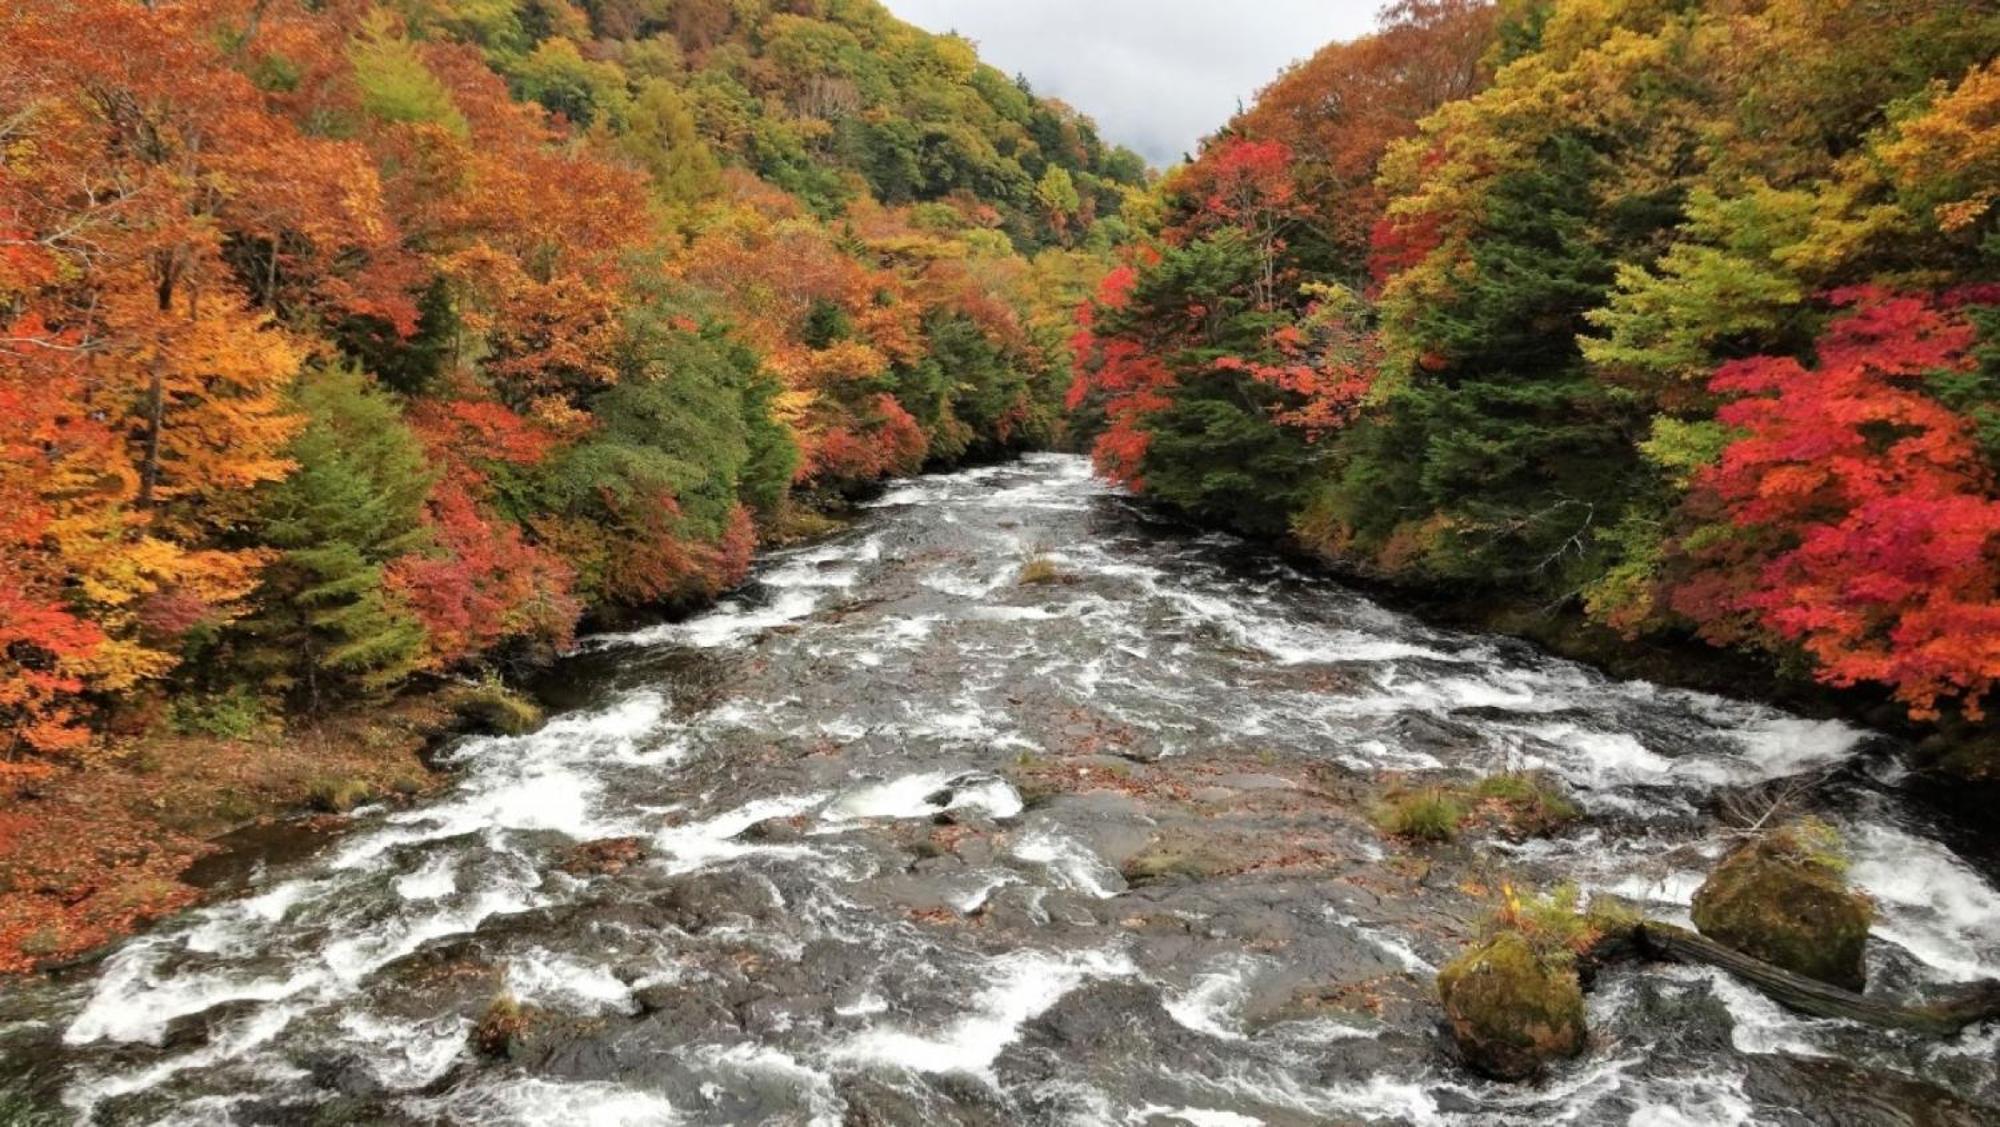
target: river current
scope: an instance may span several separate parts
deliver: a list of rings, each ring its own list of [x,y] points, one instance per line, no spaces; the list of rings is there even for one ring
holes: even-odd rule
[[[543,730],[518,738],[465,738],[444,751],[455,782],[417,806],[361,810],[350,830],[303,857],[257,865],[212,903],[169,920],[85,971],[0,988],[0,1075],[49,1102],[52,1122],[176,1124],[1092,1124],[1211,1127],[1308,1124],[1970,1124],[2000,1122],[2000,1028],[1939,1041],[1794,1016],[1714,970],[1634,965],[1602,974],[1590,994],[1591,1050],[1534,1086],[1493,1085],[1455,1068],[1440,1033],[1431,977],[1477,930],[1501,882],[1619,892],[1674,920],[1726,843],[1725,808],[1782,790],[1844,831],[1855,883],[1876,898],[1870,991],[1918,1000],[2000,971],[2000,902],[1991,862],[1907,796],[1895,742],[1833,721],[1601,675],[1511,640],[1434,629],[1230,538],[1175,530],[1092,478],[1083,460],[1054,455],[896,484],[835,540],[769,557],[749,587],[693,619],[588,641],[551,682],[561,710]],[[1366,818],[1371,798],[1389,783],[1524,769],[1559,776],[1586,816],[1556,838],[1412,848],[1382,839]],[[504,993],[529,1014],[511,1059],[482,1058],[468,1043],[481,1014]],[[627,864],[578,863],[580,843],[637,838]],[[1017,581],[1035,556],[1055,566],[1057,582]]]

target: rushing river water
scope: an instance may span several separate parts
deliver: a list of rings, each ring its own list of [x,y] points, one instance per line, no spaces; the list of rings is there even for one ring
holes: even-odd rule
[[[1721,799],[1787,781],[1848,836],[1855,880],[1878,901],[1870,990],[1916,999],[2000,971],[2000,891],[1900,794],[1894,747],[1859,730],[1708,696],[1613,680],[1510,641],[1431,629],[1233,541],[1161,528],[1066,457],[901,483],[838,540],[771,558],[749,590],[686,622],[591,640],[561,671],[565,711],[533,736],[463,740],[447,753],[460,775],[446,793],[413,808],[361,811],[352,830],[306,857],[257,867],[231,896],[165,923],[90,970],[0,993],[0,1071],[80,1121],[109,1123],[970,1124],[1835,1124],[1996,1122],[2000,1029],[1940,1042],[1791,1016],[1718,972],[1634,965],[1602,975],[1591,995],[1592,1048],[1537,1086],[1489,1085],[1453,1067],[1438,1031],[1431,975],[1474,932],[1500,878],[1614,890],[1675,918],[1722,847]],[[1389,778],[1534,767],[1560,775],[1588,816],[1557,839],[1409,849],[1385,842],[1366,824],[1367,801]],[[532,1025],[511,1061],[484,1060],[467,1047],[473,1024],[502,991],[529,1007]],[[641,838],[646,858],[609,873],[574,864],[581,841]],[[1042,552],[1070,581],[1020,585],[1022,561]],[[1127,884],[1149,854],[1188,870]]]

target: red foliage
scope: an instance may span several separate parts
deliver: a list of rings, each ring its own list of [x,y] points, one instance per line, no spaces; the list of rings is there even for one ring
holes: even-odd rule
[[[1740,397],[1719,411],[1719,420],[1743,433],[1700,478],[1690,504],[1719,512],[1735,533],[1713,538],[1695,553],[1707,570],[1673,593],[1673,604],[1720,641],[1758,630],[1799,644],[1820,663],[1822,679],[1842,686],[1868,681],[1889,685],[1918,717],[1935,717],[1939,700],[1958,697],[1973,717],[2000,674],[2000,503],[1968,422],[1923,392],[1923,375],[1969,367],[1975,330],[1943,302],[1860,288],[1833,295],[1854,309],[1831,325],[1820,343],[1817,368],[1809,370],[1790,358],[1760,357],[1723,366],[1711,388]]]
[[[1402,0],[1383,11],[1378,32],[1354,41],[1330,44],[1308,60],[1292,67],[1258,95],[1255,105],[1232,123],[1246,137],[1285,142],[1296,153],[1293,175],[1318,228],[1357,259],[1365,251],[1387,200],[1375,182],[1377,165],[1391,144],[1416,132],[1416,123],[1443,104],[1474,94],[1488,78],[1482,62],[1493,39],[1497,8],[1484,0]]]
[[[1422,261],[1441,244],[1443,224],[1439,216],[1425,215],[1413,218],[1384,217],[1377,222],[1370,235],[1368,267],[1371,279],[1378,286]]]
[[[540,464],[557,445],[557,437],[496,400],[460,399],[421,402],[412,410],[411,421],[433,450],[450,451],[457,460],[487,460],[519,465]]]
[[[1296,206],[1299,193],[1293,178],[1293,150],[1282,141],[1226,138],[1206,147],[1200,158],[1179,173],[1172,189],[1197,208],[1184,227],[1168,232],[1170,240],[1182,241],[1219,226],[1255,227],[1285,219]]]
[[[459,663],[510,640],[529,640],[558,647],[569,645],[580,610],[571,593],[573,574],[563,561],[524,541],[515,523],[488,518],[464,483],[448,476],[433,490],[428,516],[438,553],[404,557],[389,566],[386,584],[406,602],[428,631],[433,665],[443,667]]]
[[[80,680],[65,671],[64,663],[86,656],[105,640],[99,628],[50,603],[30,599],[22,594],[11,568],[0,562],[0,673],[0,721],[10,733],[0,751],[11,750],[5,743],[16,743],[45,752],[77,748],[89,740],[89,733],[78,724],[71,698],[83,688]]]
[[[1092,457],[1100,473],[1132,489],[1143,490],[1142,464],[1150,439],[1144,426],[1146,416],[1171,405],[1169,393],[1176,383],[1170,369],[1138,342],[1124,337],[1101,337],[1097,330],[1100,312],[1127,309],[1140,276],[1137,269],[1128,265],[1113,269],[1101,280],[1095,302],[1087,302],[1076,312],[1079,329],[1071,341],[1076,373],[1065,400],[1072,411],[1093,397],[1100,397],[1109,426],[1093,443]]]
[[[921,426],[892,394],[882,393],[875,396],[875,418],[867,421],[867,429],[859,433],[850,425],[836,425],[821,435],[798,471],[799,480],[865,481],[914,472],[921,468],[930,446]]]

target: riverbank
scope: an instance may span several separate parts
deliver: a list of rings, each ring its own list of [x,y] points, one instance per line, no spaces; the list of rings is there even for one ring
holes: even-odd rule
[[[463,720],[452,706],[458,690],[446,686],[297,725],[272,724],[237,739],[195,734],[153,734],[94,749],[88,761],[18,784],[0,815],[0,973],[17,973],[73,960],[200,899],[202,890],[187,877],[190,869],[225,849],[216,839],[274,820],[313,812],[334,821],[358,804],[374,801],[407,801],[436,789],[441,777],[426,766],[424,752]]]
[[[1649,682],[1770,705],[1817,719],[1839,720],[1891,735],[1910,745],[1909,765],[1949,785],[1970,784],[1986,799],[2000,792],[2000,731],[1991,721],[1976,725],[1959,721],[1948,727],[1917,722],[1885,691],[1870,686],[1836,687],[1817,680],[1802,668],[1789,668],[1769,652],[1718,648],[1690,635],[1650,634],[1633,639],[1588,618],[1572,600],[1552,605],[1489,588],[1424,583],[1362,570],[1303,547],[1290,538],[1262,538],[1198,521],[1162,503],[1143,498],[1138,501],[1163,522],[1193,530],[1218,530],[1241,536],[1287,558],[1293,564],[1439,627],[1518,638],[1556,656],[1575,661],[1619,679]]]
[[[103,953],[111,944],[203,899],[209,887],[260,863],[307,848],[343,827],[351,810],[370,803],[408,804],[436,791],[449,777],[431,762],[430,753],[452,735],[481,730],[518,734],[540,717],[531,697],[546,669],[530,670],[518,687],[450,680],[412,685],[388,700],[356,704],[322,717],[270,715],[230,726],[247,730],[218,734],[168,728],[104,741],[86,756],[0,790],[0,976],[68,966]],[[835,534],[852,518],[852,504],[881,490],[853,498],[824,497],[789,507],[763,540],[766,551],[799,546]],[[656,608],[648,614],[594,615],[583,624],[589,630],[623,628],[659,619],[669,608]],[[712,601],[671,608],[671,615],[695,614]]]

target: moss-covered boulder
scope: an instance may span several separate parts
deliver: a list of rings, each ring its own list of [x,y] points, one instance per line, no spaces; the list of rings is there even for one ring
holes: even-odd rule
[[[1588,1039],[1583,996],[1573,964],[1539,955],[1527,939],[1512,931],[1503,931],[1490,940],[1462,954],[1439,971],[1438,986],[1452,1036],[1465,1063],[1475,1070],[1501,1080],[1523,1080],[1538,1074],[1549,1061],[1575,1056]]]
[[[471,730],[506,736],[526,735],[540,727],[546,718],[543,711],[532,702],[495,682],[459,687],[448,694],[448,704],[464,724]]]
[[[1692,916],[1697,929],[1710,939],[1790,971],[1858,992],[1865,986],[1865,949],[1874,909],[1866,897],[1848,887],[1837,840],[1824,824],[1808,821],[1772,831],[1736,849],[1718,865],[1694,896]]]

